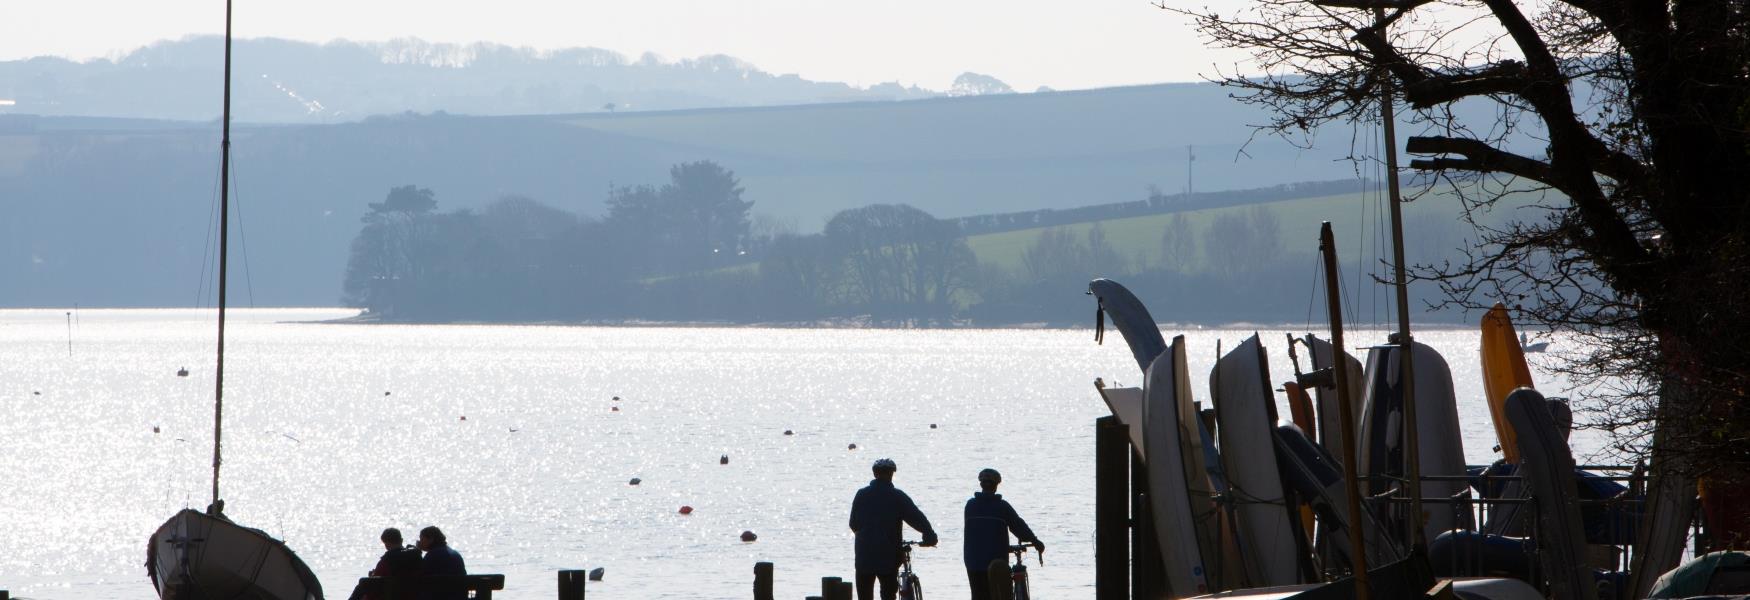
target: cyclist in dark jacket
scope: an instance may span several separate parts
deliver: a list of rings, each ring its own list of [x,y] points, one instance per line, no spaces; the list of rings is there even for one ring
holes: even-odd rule
[[[873,600],[874,581],[880,579],[882,600],[894,600],[898,591],[897,573],[899,564],[899,550],[903,541],[902,522],[922,533],[921,546],[930,547],[936,545],[938,538],[927,518],[904,492],[894,487],[891,480],[897,466],[891,459],[879,459],[872,468],[875,479],[857,492],[852,505],[849,526],[855,534],[855,583],[859,600]]]
[[[981,489],[966,503],[965,520],[964,560],[967,569],[973,600],[987,600],[994,597],[989,588],[988,572],[994,561],[1004,561],[1008,552],[1010,531],[1021,543],[1030,543],[1042,554],[1044,545],[1015,511],[996,491],[1002,477],[996,470],[986,468],[979,473],[978,478]]]

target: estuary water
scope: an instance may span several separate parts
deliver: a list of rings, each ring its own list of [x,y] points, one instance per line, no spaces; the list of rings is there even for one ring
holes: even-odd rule
[[[914,564],[933,598],[964,597],[966,582],[960,556],[962,510],[980,468],[995,467],[1006,476],[1001,491],[1048,545],[1044,566],[1029,564],[1040,598],[1091,598],[1093,581],[1093,420],[1107,412],[1090,382],[1140,385],[1141,375],[1117,333],[1095,346],[1091,330],[915,330],[315,324],[353,314],[337,309],[233,310],[228,325],[222,490],[231,518],[284,539],[317,572],[330,599],[344,598],[382,550],[376,536],[385,527],[441,526],[472,571],[507,575],[505,598],[552,598],[558,569],[606,567],[606,580],[589,585],[591,598],[749,598],[754,562],[775,562],[778,598],[817,594],[821,576],[851,576],[850,498],[868,480],[871,461],[888,456],[900,465],[895,482],[914,498],[942,535],[942,547],[918,551]],[[211,310],[0,310],[0,586],[18,599],[153,599],[143,565],[148,535],[176,510],[208,504],[211,481],[214,316]],[[1493,461],[1494,433],[1482,398],[1474,330],[1432,330],[1417,336],[1443,353],[1453,370],[1469,462]],[[1229,349],[1252,330],[1186,330],[1195,398],[1207,400],[1206,379],[1219,340]],[[1277,382],[1292,375],[1282,330],[1262,332]],[[1351,347],[1381,342],[1384,331],[1351,331]],[[1533,367],[1540,388],[1559,395],[1566,385]],[[1598,448],[1595,440],[1576,438],[1581,453]],[[737,539],[745,529],[760,536],[751,544]]]

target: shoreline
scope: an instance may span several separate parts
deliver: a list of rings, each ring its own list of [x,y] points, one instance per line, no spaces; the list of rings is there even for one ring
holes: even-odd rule
[[[469,319],[461,320],[384,320],[361,312],[355,315],[335,318],[300,319],[296,316],[285,316],[272,322],[288,324],[331,325],[415,325],[649,328],[790,329],[956,330],[1091,330],[1092,319],[1087,317],[1060,321],[1030,321],[1009,323],[977,322],[967,319],[934,320],[920,319],[877,320],[869,316],[823,318],[810,320],[741,322],[714,320],[603,319],[556,320]],[[1235,320],[1220,322],[1159,322],[1160,329],[1189,331],[1210,330],[1329,331],[1328,323],[1308,322]],[[0,315],[40,313],[34,317],[60,319],[64,313],[101,312],[211,311],[206,307],[65,307],[0,307]],[[255,313],[359,310],[340,307],[289,306],[233,309],[233,313]],[[1442,321],[1415,324],[1415,329],[1422,331],[1472,330],[1477,327],[1472,320]],[[1353,331],[1392,330],[1395,326],[1350,323],[1347,329]],[[1532,333],[1547,333],[1520,325],[1520,330]]]
[[[1091,324],[1045,321],[999,324],[964,321],[913,323],[874,320],[867,317],[836,318],[805,321],[738,322],[726,321],[675,321],[628,319],[522,321],[516,320],[385,320],[362,314],[356,316],[315,321],[285,321],[292,324],[343,325],[424,325],[469,326],[582,327],[630,328],[812,329],[923,330],[1075,330],[1092,329]],[[1307,329],[1315,333],[1329,330],[1329,323],[1302,323],[1236,321],[1213,324],[1164,322],[1156,323],[1162,330],[1243,330],[1248,329],[1278,331]],[[1475,329],[1475,325],[1459,322],[1419,324],[1417,330],[1446,331]],[[1361,327],[1351,325],[1345,328],[1351,331],[1395,330],[1395,326]]]

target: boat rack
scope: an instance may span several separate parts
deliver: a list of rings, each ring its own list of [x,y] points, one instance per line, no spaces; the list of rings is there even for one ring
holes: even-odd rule
[[[1450,510],[1455,522],[1473,523],[1471,538],[1438,551],[1430,550],[1431,565],[1440,576],[1500,576],[1515,568],[1529,573],[1531,582],[1542,581],[1536,543],[1539,506],[1537,500],[1526,494],[1510,497],[1524,476],[1487,474],[1485,466],[1472,465],[1471,472],[1485,471],[1477,476],[1425,475],[1420,478],[1423,482],[1467,482],[1466,490],[1450,497],[1423,497],[1421,503]],[[1615,482],[1627,489],[1612,498],[1582,498],[1578,500],[1585,530],[1588,566],[1621,590],[1633,562],[1636,531],[1640,521],[1647,482],[1645,465],[1582,464],[1575,468],[1594,480]],[[1402,492],[1406,479],[1397,476],[1361,476],[1362,481],[1391,481],[1394,485],[1387,492],[1363,499],[1377,515],[1402,515],[1411,499]],[[1699,509],[1689,525],[1690,549],[1706,547],[1706,527]],[[1485,498],[1476,496],[1477,488],[1492,489],[1503,489],[1503,497]]]

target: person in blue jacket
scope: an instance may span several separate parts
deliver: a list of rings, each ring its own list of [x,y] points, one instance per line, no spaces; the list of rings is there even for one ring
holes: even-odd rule
[[[466,571],[463,557],[448,545],[446,535],[437,526],[427,526],[420,531],[417,548],[425,552],[421,562],[421,573],[426,576],[451,575],[465,575]],[[427,592],[422,598],[432,600],[466,600],[467,591],[455,590]]]
[[[997,470],[986,468],[977,475],[982,491],[975,493],[965,506],[964,562],[966,566],[973,600],[988,600],[995,597],[989,587],[988,571],[993,561],[1005,561],[1009,546],[1009,535],[1011,531],[1021,543],[1031,543],[1042,555],[1045,547],[1007,501],[1003,500],[996,490],[1002,479]]]
[[[894,460],[883,458],[875,462],[872,468],[874,479],[857,493],[853,501],[849,523],[850,528],[855,534],[855,584],[859,600],[873,600],[874,581],[879,579],[882,600],[894,600],[898,592],[897,574],[903,535],[902,522],[922,533],[921,547],[934,547],[939,540],[927,518],[904,492],[893,486],[892,478],[897,468]]]

